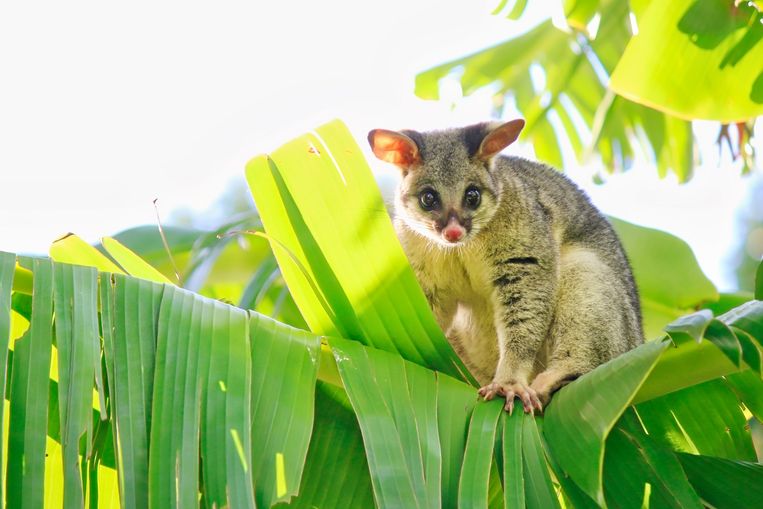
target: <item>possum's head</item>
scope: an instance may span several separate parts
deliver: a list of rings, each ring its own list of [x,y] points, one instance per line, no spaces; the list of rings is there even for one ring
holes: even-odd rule
[[[395,212],[411,229],[443,246],[457,246],[468,242],[488,223],[497,209],[500,191],[500,181],[493,173],[493,158],[502,150],[515,141],[525,122],[518,119],[505,123],[484,123],[461,128],[430,132],[374,130],[369,133],[368,139],[374,153],[379,159],[394,164],[401,170],[402,178],[395,195]]]

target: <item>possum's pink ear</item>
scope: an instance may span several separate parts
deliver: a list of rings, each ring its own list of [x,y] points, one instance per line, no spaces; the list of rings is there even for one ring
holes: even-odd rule
[[[515,119],[497,127],[487,134],[483,140],[476,154],[478,159],[485,161],[490,159],[514,142],[518,137],[525,124],[524,119]]]
[[[420,162],[419,149],[415,142],[409,137],[403,133],[381,129],[376,129],[369,132],[368,136],[368,140],[373,152],[380,160],[394,164],[406,171]]]

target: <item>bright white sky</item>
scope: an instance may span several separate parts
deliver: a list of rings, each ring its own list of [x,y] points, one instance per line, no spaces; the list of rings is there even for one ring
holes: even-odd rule
[[[449,104],[420,101],[412,93],[416,72],[503,40],[537,23],[548,11],[532,7],[519,24],[489,14],[499,1],[430,0],[245,2],[130,2],[126,4],[74,0],[66,2],[2,2],[0,13],[0,249],[15,252],[46,252],[50,242],[69,230],[92,242],[131,226],[155,222],[152,200],[157,197],[164,218],[177,208],[205,211],[223,192],[233,178],[241,179],[246,160],[334,117],[343,118],[362,144],[369,128],[439,128],[486,120],[490,110],[489,95],[475,96],[453,108]],[[679,186],[672,180],[659,182],[653,168],[638,167],[597,187],[589,182],[596,165],[569,171],[604,212],[680,235],[693,246],[706,273],[724,290],[734,285],[723,264],[734,241],[736,207],[743,202],[751,180],[738,177],[738,170],[709,160],[689,185]],[[709,126],[700,141],[712,144],[716,128]],[[514,152],[532,156],[531,147],[518,147]]]

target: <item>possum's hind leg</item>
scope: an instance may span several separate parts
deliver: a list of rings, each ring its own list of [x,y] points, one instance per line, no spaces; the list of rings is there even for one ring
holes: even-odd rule
[[[547,369],[540,373],[534,380],[531,385],[541,403],[544,407],[548,404],[553,393],[574,380],[581,375],[573,372],[568,369],[560,368],[557,369],[553,368]]]
[[[627,337],[623,317],[623,307],[628,305],[626,294],[618,277],[599,257],[595,252],[584,247],[569,247],[561,251],[555,312],[549,333],[551,351],[543,371],[536,376],[531,385],[545,406],[555,391],[627,349],[623,347]]]

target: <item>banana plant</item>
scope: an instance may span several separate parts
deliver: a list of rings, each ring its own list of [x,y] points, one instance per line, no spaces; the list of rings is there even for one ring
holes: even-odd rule
[[[556,394],[543,416],[504,412],[500,403],[479,401],[473,379],[438,328],[403,253],[363,154],[342,123],[333,121],[248,164],[247,177],[265,229],[255,234],[268,240],[284,278],[309,330],[297,329],[258,313],[181,288],[120,243],[104,240],[102,252],[78,241],[52,249],[50,259],[0,254],[0,367],[6,371],[8,407],[0,408],[9,423],[2,497],[10,507],[332,507],[754,507],[763,497],[763,468],[756,460],[747,419],[762,416],[763,278],[758,278],[755,298],[721,298],[705,281],[660,291],[659,278],[637,270],[636,276],[654,306],[691,312],[669,323],[665,334],[585,375]],[[665,272],[666,283],[674,284],[681,275]]]
[[[692,120],[713,120],[722,123],[717,145],[727,140],[733,158],[741,157],[746,172],[754,165],[754,151],[750,139],[755,118],[763,112],[763,79],[759,69],[763,53],[763,12],[754,2],[676,0],[672,1],[562,0],[564,20],[546,20],[525,33],[501,43],[425,70],[416,76],[415,94],[424,99],[439,99],[439,82],[450,75],[459,81],[465,96],[488,86],[494,91],[499,116],[505,104],[516,107],[528,121],[521,137],[533,144],[537,158],[563,168],[562,146],[568,141],[579,163],[586,161],[596,152],[609,173],[627,170],[637,156],[654,162],[661,178],[672,172],[681,183],[690,180],[698,152],[692,133]],[[527,2],[515,1],[508,15],[515,20],[525,9]],[[736,124],[737,148],[733,148],[728,124]],[[494,13],[506,8],[503,0]]]

